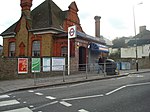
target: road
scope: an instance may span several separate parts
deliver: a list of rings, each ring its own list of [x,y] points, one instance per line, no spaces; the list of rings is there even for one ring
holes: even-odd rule
[[[104,80],[95,81],[76,84],[69,85],[65,86],[61,86],[48,88],[44,88],[32,90],[21,91],[8,93],[9,94],[4,94],[0,95],[0,112],[149,112],[150,110],[150,73],[145,73],[141,74],[133,74],[126,77],[116,78]]]

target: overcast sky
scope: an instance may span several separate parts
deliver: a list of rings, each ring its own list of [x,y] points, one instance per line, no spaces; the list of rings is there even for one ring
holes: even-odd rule
[[[71,2],[75,1],[79,10],[78,15],[79,16],[81,25],[84,31],[88,34],[92,36],[96,35],[95,34],[95,23],[94,16],[101,16],[100,34],[107,38],[111,40],[117,37],[128,36],[133,36],[134,34],[133,9],[133,5],[135,10],[135,17],[137,34],[139,31],[139,26],[141,26],[146,25],[148,30],[150,30],[150,12],[149,14],[150,8],[150,0],[99,0],[52,0],[63,10],[67,10]],[[21,15],[20,0],[1,0],[0,3],[0,34],[19,19]],[[32,9],[33,9],[46,0],[33,0],[33,4]],[[0,37],[0,45],[4,44],[2,43],[2,37]],[[142,2],[144,4],[137,5]]]

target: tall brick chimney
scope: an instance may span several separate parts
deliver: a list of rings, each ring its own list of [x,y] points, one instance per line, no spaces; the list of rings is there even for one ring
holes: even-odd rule
[[[22,7],[22,11],[28,11],[26,10],[30,11],[32,4],[32,0],[20,0],[20,6]]]
[[[30,13],[31,11],[32,1],[34,0],[20,0],[20,5],[22,9],[20,10],[22,10],[22,14],[26,16],[27,19],[31,19]]]
[[[22,9],[20,10],[22,10],[22,14],[26,19],[30,28],[31,28],[32,24],[31,14],[31,10],[32,2],[34,0],[20,0],[20,5]]]
[[[95,21],[95,35],[96,37],[100,37],[100,21],[101,17],[100,16],[96,16],[94,17]]]

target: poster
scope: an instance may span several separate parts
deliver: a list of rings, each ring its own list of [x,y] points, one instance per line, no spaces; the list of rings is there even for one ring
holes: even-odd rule
[[[50,63],[50,58],[43,58],[43,71],[45,72],[50,71],[51,65],[50,67],[51,61]]]
[[[24,73],[28,73],[28,59],[26,58],[18,58],[18,72],[19,74]]]
[[[32,58],[32,72],[40,72],[41,64],[40,58]]]
[[[52,71],[63,71],[65,64],[65,58],[55,57],[53,58],[52,59]]]

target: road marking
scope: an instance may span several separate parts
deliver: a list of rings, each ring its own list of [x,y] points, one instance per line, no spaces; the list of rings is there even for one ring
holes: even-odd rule
[[[26,104],[28,102],[25,101],[22,103]]]
[[[5,95],[1,95],[0,98],[1,99],[5,98],[9,98],[11,96]]]
[[[42,96],[44,94],[40,93],[34,93],[37,95]]]
[[[64,101],[69,101],[74,100],[85,99],[92,98],[105,96],[102,94],[98,95],[94,95],[90,96],[78,97],[73,98],[61,99]]]
[[[118,77],[120,78],[116,78],[119,79],[123,79],[127,77]]]
[[[146,85],[150,85],[150,82],[145,82],[147,83],[141,83],[133,84],[125,85],[128,87],[139,86]]]
[[[67,107],[69,107],[73,105],[64,101],[60,101],[62,102],[58,102],[61,104]]]
[[[35,92],[32,90],[27,91],[30,93],[31,93]]]
[[[70,87],[74,87],[83,85],[91,83],[89,82],[83,82],[85,83],[81,83],[68,86]]]
[[[132,74],[127,77],[132,77],[143,78],[145,76],[138,74]]]
[[[32,108],[35,106],[31,105],[28,107]]]
[[[10,100],[8,101],[4,101],[0,102],[0,107],[5,106],[17,104],[19,104],[21,103],[16,100]]]
[[[52,100],[57,99],[54,97],[50,96],[46,96],[46,98]]]
[[[88,111],[83,109],[79,109],[81,110],[78,110],[78,112],[90,112]]]
[[[52,105],[58,103],[58,101],[56,101],[43,105],[36,107],[38,108],[33,108],[32,110],[34,111],[35,110],[43,108],[47,106]]]
[[[105,95],[109,95],[114,93],[128,86],[123,86],[121,87],[120,87],[116,89],[105,94]]]
[[[2,112],[34,112],[30,110],[30,109],[26,107],[24,108],[17,109],[5,111]]]

